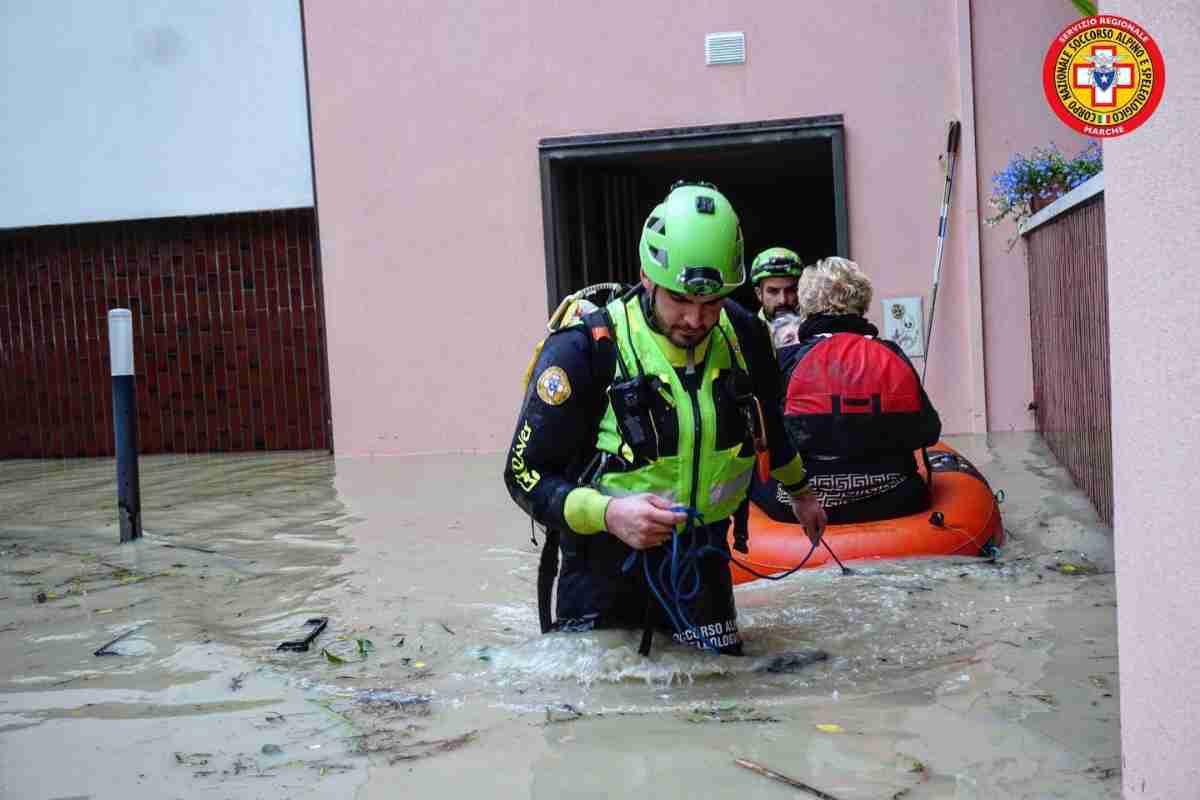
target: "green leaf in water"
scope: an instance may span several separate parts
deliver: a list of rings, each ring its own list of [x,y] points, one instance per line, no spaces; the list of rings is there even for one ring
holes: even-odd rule
[[[1088,563],[1077,563],[1058,561],[1052,566],[1048,566],[1047,569],[1058,572],[1065,575],[1078,575],[1078,576],[1099,574],[1100,570],[1095,565]]]
[[[346,663],[346,660],[330,652],[327,648],[323,648],[322,653],[328,662],[334,664],[342,664]]]
[[[372,640],[360,638],[355,640],[357,644],[358,651],[360,656],[365,659],[370,652],[374,650],[374,645]]]

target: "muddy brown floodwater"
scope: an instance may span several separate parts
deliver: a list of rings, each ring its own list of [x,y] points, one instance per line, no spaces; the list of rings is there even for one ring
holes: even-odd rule
[[[948,798],[1116,798],[1120,797],[1115,598],[1110,534],[1037,437],[1023,433],[951,439],[1006,496],[1002,509],[1010,540],[995,562],[960,558],[856,562],[857,576],[825,568],[738,589],[739,620],[749,657],[722,658],[657,642],[651,658],[639,657],[633,632],[538,636],[535,594],[537,556],[528,522],[503,492],[500,455],[335,460],[317,453],[143,458],[144,541],[118,546],[111,461],[0,462],[0,798],[393,798],[398,796],[577,797],[797,797],[795,790],[733,764],[744,757],[844,800]],[[821,647],[830,660],[781,674],[758,670],[774,653]],[[278,642],[303,638],[317,616],[330,621],[308,652],[278,652]]]

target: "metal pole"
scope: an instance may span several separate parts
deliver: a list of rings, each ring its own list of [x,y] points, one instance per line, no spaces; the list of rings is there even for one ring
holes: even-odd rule
[[[939,216],[938,231],[933,271],[932,293],[928,327],[925,339],[925,353],[922,366],[921,379],[923,384],[928,365],[937,295],[940,279],[940,270],[945,242],[948,232],[948,215],[951,199],[954,169],[958,155],[961,124],[956,120],[952,120],[948,125],[945,159],[945,180],[943,198]]]
[[[113,407],[117,478],[118,509],[121,543],[133,541],[142,537],[137,440],[136,388],[134,372],[132,318],[129,309],[111,309],[108,314],[111,371],[112,375]]]

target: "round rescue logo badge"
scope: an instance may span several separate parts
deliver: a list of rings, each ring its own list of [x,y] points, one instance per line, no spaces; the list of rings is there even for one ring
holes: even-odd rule
[[[537,381],[537,394],[544,403],[553,406],[562,405],[570,396],[572,390],[566,374],[560,367],[554,366],[543,371]]]
[[[1085,135],[1100,138],[1108,138],[1129,133],[1147,120],[1160,101],[1165,83],[1165,71],[1161,52],[1150,34],[1135,23],[1122,17],[1099,15],[1078,20],[1065,28],[1052,42],[1043,64],[1043,80],[1046,97],[1054,111],[1068,126]]]

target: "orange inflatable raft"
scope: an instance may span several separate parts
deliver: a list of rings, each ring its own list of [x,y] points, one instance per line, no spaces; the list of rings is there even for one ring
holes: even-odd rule
[[[1003,528],[996,498],[986,480],[968,460],[948,445],[940,442],[928,451],[933,474],[931,508],[921,513],[882,521],[828,526],[824,539],[842,561],[942,555],[978,555],[1003,542]],[[779,574],[795,567],[809,554],[811,544],[798,525],[774,521],[751,502],[749,521],[749,554],[732,551],[735,559],[765,575]],[[828,549],[820,545],[805,564],[805,568],[821,567],[831,560]],[[756,580],[756,576],[731,561],[734,583],[743,583]],[[922,464],[919,470],[928,483],[926,468]]]

